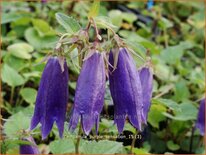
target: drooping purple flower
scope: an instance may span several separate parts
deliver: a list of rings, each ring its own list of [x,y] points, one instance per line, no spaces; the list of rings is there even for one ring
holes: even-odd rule
[[[205,98],[200,101],[200,105],[197,119],[196,126],[200,131],[200,135],[201,133],[202,137],[205,133]]]
[[[132,125],[136,128],[140,130],[141,130],[141,126],[142,120],[141,118],[143,114],[142,109],[143,111],[143,101],[141,83],[139,75],[137,74],[137,70],[133,59],[130,54],[127,50],[126,48],[120,48],[119,51],[117,65],[115,70],[113,71],[113,67],[109,67],[110,72],[109,75],[109,82],[111,94],[114,104],[114,120],[117,125],[117,127],[120,134],[123,130],[126,116],[128,116],[129,119]],[[117,54],[111,51],[109,57],[109,61],[112,66],[114,63],[115,54]]]
[[[31,143],[32,144],[21,144],[19,149],[19,153],[22,154],[39,154],[39,151],[37,146],[33,138],[31,136],[29,137],[21,139],[24,141],[27,141]]]
[[[148,111],[149,111],[151,103],[153,83],[152,84],[153,78],[153,74],[150,68],[148,67],[142,67],[138,72],[141,82],[143,98],[143,118],[142,118],[144,123],[146,124],[147,122]]]
[[[60,59],[56,57],[51,57],[48,61],[44,69],[40,83],[40,84],[36,100],[36,102],[34,114],[32,118],[31,123],[30,130],[34,129],[37,125],[39,123],[41,124],[42,138],[43,140],[47,137],[51,130],[54,123],[55,122],[56,122],[59,132],[60,137],[62,137],[64,128],[64,123],[65,119],[67,102],[68,98],[68,68],[65,60],[64,59]]]
[[[96,51],[93,55],[86,59],[84,62],[78,79],[77,84],[75,95],[74,104],[72,115],[70,120],[69,129],[74,130],[76,127],[78,123],[79,119],[80,116],[81,118],[82,127],[84,132],[87,136],[96,122],[96,130],[98,130],[99,116],[103,107],[105,90],[105,69],[103,55]]]

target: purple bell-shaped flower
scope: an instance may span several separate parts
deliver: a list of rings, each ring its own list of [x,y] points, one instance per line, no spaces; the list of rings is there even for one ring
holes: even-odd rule
[[[99,118],[99,116],[103,107],[105,90],[105,83],[106,79],[105,74],[105,66],[104,62],[103,55],[97,51],[95,51],[91,56],[87,58],[84,62],[78,79],[77,84],[75,95],[74,104],[72,115],[70,120],[69,129],[74,130],[76,127],[78,123],[79,119],[80,116],[81,118],[82,127],[84,132],[84,133],[88,135],[96,122],[96,131],[98,130]]]
[[[51,130],[54,123],[55,122],[56,122],[59,132],[60,137],[62,137],[64,128],[64,123],[66,114],[66,110],[68,97],[68,68],[65,60],[64,59],[60,59],[57,57],[51,57],[48,61],[44,69],[40,83],[37,96],[34,114],[32,118],[31,123],[30,130],[34,129],[37,125],[39,123],[41,124],[42,138],[43,140],[47,137]]]
[[[142,90],[141,81],[139,75],[137,72],[136,66],[132,57],[126,48],[120,48],[117,54],[113,52],[115,51],[111,51],[109,56],[109,60],[110,64],[114,66],[115,58],[118,58],[116,67],[114,70],[110,65],[109,69],[110,73],[109,74],[109,80],[110,90],[114,105],[114,120],[117,125],[117,127],[120,134],[123,130],[125,122],[126,117],[127,115],[132,125],[136,128],[140,130],[141,130],[142,119],[143,115],[143,101]]]

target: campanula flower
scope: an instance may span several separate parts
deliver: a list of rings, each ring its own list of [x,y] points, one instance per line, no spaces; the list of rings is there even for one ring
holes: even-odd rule
[[[34,129],[37,125],[39,123],[41,124],[42,138],[43,140],[47,137],[51,130],[54,123],[55,122],[56,122],[59,132],[60,137],[62,137],[64,128],[64,123],[65,119],[67,102],[68,98],[68,68],[65,59],[60,59],[57,57],[51,57],[48,61],[44,69],[40,83],[36,100],[36,103],[34,113],[31,122],[30,130]]]
[[[84,62],[78,79],[77,84],[74,101],[74,105],[72,115],[70,120],[69,129],[74,130],[76,127],[78,123],[79,119],[80,116],[81,118],[82,127],[84,132],[87,136],[93,127],[95,123],[96,125],[96,130],[98,130],[99,116],[103,107],[105,90],[105,67],[104,62],[103,55],[101,54],[97,51],[95,51],[92,55],[87,58]]]
[[[200,101],[200,105],[198,115],[196,125],[196,129],[197,127],[200,131],[200,134],[203,136],[205,133],[205,98]]]
[[[19,149],[19,153],[22,154],[39,154],[39,151],[37,146],[33,138],[31,136],[27,138],[24,138],[21,140],[29,142],[32,144],[21,144]]]
[[[150,107],[151,103],[153,83],[152,84],[153,78],[153,74],[150,68],[148,67],[142,67],[138,72],[141,82],[143,98],[143,118],[142,118],[144,123],[146,124],[147,122],[147,117]]]
[[[136,128],[140,130],[141,130],[142,117],[143,113],[143,101],[141,83],[140,78],[137,72],[136,66],[132,57],[126,48],[120,48],[118,54],[113,51],[111,51],[109,57],[109,61],[111,65],[114,65],[114,60],[118,55],[118,59],[117,64],[115,71],[112,67],[109,67],[110,72],[109,75],[109,80],[110,90],[114,105],[114,120],[117,125],[117,127],[120,134],[123,130],[126,116],[128,116],[129,119],[132,125]]]

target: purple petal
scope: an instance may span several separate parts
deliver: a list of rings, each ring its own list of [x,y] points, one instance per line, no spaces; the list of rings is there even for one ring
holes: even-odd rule
[[[35,110],[33,117],[32,116],[31,127],[29,128],[34,129],[40,121],[41,125],[42,123],[42,135],[43,139],[47,137],[47,136],[51,130],[54,122],[56,121],[59,131],[60,138],[62,136],[63,132],[65,117],[66,113],[66,109],[68,97],[68,68],[65,60],[64,69],[63,73],[57,57],[53,57],[48,60],[48,61],[46,66],[43,72],[37,96]]]
[[[20,146],[19,150],[20,154],[39,154],[39,151],[37,146],[35,142],[31,136],[27,138],[23,138],[24,142],[25,141],[31,142],[31,146],[30,144],[28,145],[25,144],[21,145]]]
[[[203,136],[205,133],[205,98],[201,100],[199,110],[197,119],[196,126],[200,131],[200,134]]]
[[[82,67],[77,83],[77,85],[74,102],[74,108],[70,122],[69,128],[70,127],[76,127],[78,118],[77,120],[73,117],[78,115],[77,114],[81,115],[83,128],[84,132],[88,135],[95,123],[96,117],[100,115],[101,109],[102,111],[104,101],[105,85],[105,68],[104,64],[103,55],[96,51],[94,54],[85,60]]]
[[[146,67],[142,67],[144,68],[141,68],[138,72],[141,82],[142,87],[143,99],[143,121],[146,125],[147,121],[147,116],[150,108],[152,95],[152,91],[153,85],[152,83],[153,79],[153,75],[150,69],[151,68]]]
[[[90,135],[89,134],[92,128],[95,123],[95,120],[92,114],[88,114],[87,116],[87,114],[83,114],[82,117],[82,126],[83,130],[86,135]]]
[[[142,90],[141,85],[140,79],[136,72],[136,67],[133,59],[130,54],[129,54],[125,48],[120,48],[118,57],[117,68],[112,72],[113,68],[109,67],[110,72],[109,77],[110,88],[111,94],[114,104],[115,120],[114,120],[118,127],[118,131],[121,133],[124,126],[125,116],[126,114],[129,118],[129,119],[133,126],[141,130],[141,122],[142,122],[141,118],[143,106]],[[114,57],[115,57],[111,51],[109,57],[109,62],[114,65]]]
[[[72,114],[69,125],[69,130],[71,130],[73,132],[75,129],[78,123],[80,115],[79,112],[75,111],[77,110],[75,108],[72,113]]]

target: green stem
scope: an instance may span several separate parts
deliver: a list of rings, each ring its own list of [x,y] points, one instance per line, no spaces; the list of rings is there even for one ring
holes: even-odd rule
[[[138,132],[137,133],[137,129],[133,135],[133,139],[131,145],[130,153],[133,153],[133,149],[135,146],[136,136]]]
[[[77,137],[77,140],[75,146],[75,153],[78,154],[79,154],[79,147],[81,136],[81,123],[80,121],[79,129]]]

